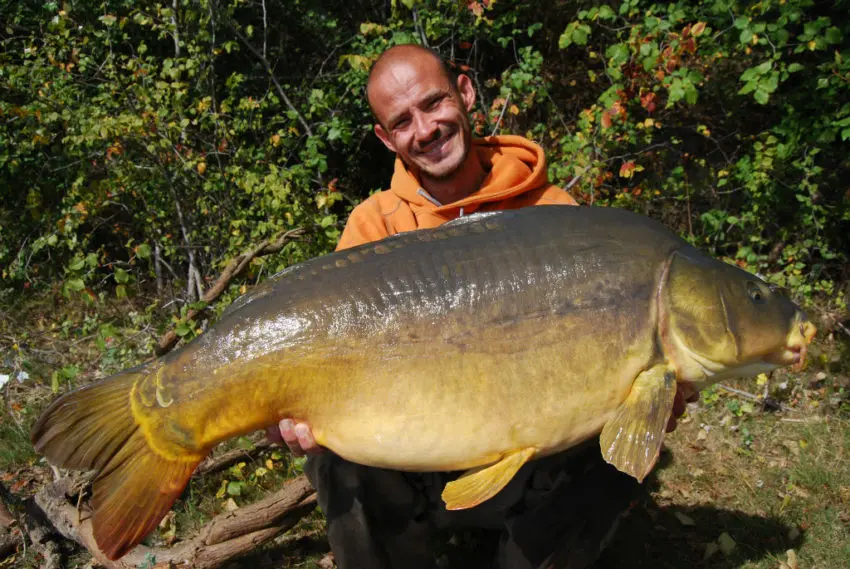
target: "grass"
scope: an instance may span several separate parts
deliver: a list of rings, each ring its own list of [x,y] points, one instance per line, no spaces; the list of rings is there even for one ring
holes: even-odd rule
[[[18,425],[7,411],[0,415],[0,473],[11,470],[18,466],[31,462],[37,458],[29,439],[27,424]]]
[[[599,564],[600,569],[622,567],[623,559],[629,559],[629,567],[740,569],[783,569],[791,549],[800,568],[838,569],[850,566],[850,414],[843,410],[825,412],[822,406],[806,407],[791,413],[767,413],[755,410],[737,416],[726,403],[735,400],[724,396],[714,403],[695,406],[674,434],[667,439],[667,451],[650,481],[647,503],[624,521],[614,541]],[[736,545],[725,553],[716,547],[725,533]]]

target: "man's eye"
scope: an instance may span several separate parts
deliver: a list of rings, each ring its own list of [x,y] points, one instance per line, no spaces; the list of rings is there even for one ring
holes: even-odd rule
[[[437,107],[442,100],[442,98],[436,98],[429,102],[427,106],[427,109],[431,110]]]
[[[393,126],[393,130],[401,130],[407,127],[410,123],[410,119],[404,119],[397,121]]]

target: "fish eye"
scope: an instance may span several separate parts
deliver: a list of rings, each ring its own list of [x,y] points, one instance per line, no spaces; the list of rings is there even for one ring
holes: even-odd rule
[[[756,304],[762,304],[767,302],[767,298],[765,294],[762,290],[757,283],[750,281],[747,284],[747,292],[750,299]]]

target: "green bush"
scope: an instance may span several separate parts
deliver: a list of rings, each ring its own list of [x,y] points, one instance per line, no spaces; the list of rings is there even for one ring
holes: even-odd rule
[[[630,208],[659,218],[699,246],[761,274],[823,310],[846,318],[850,209],[846,144],[850,137],[850,31],[847,1],[824,4],[803,0],[677,2],[547,3],[430,0],[393,2],[272,0],[261,3],[200,1],[171,3],[5,2],[1,9],[3,51],[0,55],[0,287],[14,291],[55,286],[66,295],[132,294],[155,283],[188,306],[230,258],[262,240],[298,226],[307,228],[310,240],[291,244],[273,258],[253,263],[251,280],[333,248],[349,207],[389,182],[392,158],[374,137],[363,91],[369,64],[388,46],[406,42],[426,43],[441,52],[455,70],[469,74],[480,93],[473,121],[477,135],[510,132],[528,135],[546,147],[553,181],[568,187],[582,203]]]

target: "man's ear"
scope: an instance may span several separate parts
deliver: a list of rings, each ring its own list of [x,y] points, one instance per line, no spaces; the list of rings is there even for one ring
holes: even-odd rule
[[[457,87],[467,111],[471,111],[476,101],[476,93],[471,79],[467,76],[463,74],[459,74],[457,78]]]
[[[374,124],[374,131],[376,135],[386,147],[392,152],[396,153],[396,147],[392,142],[388,133],[381,124]]]

